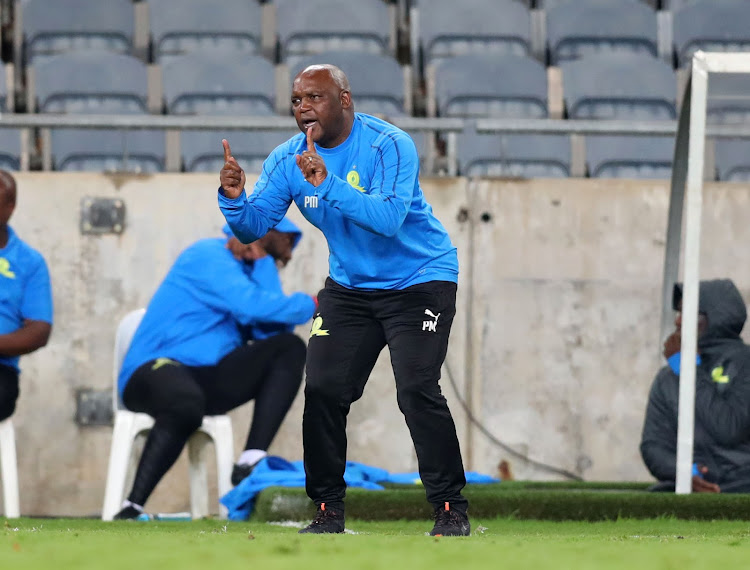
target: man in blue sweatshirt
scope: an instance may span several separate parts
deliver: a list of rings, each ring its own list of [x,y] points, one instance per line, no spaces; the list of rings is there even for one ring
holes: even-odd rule
[[[13,414],[19,393],[19,356],[32,352],[46,345],[51,332],[53,312],[50,279],[47,266],[41,254],[22,241],[8,224],[16,205],[16,182],[9,172],[0,169],[0,422]]]
[[[470,531],[466,500],[460,493],[466,481],[455,426],[438,381],[455,312],[458,266],[456,249],[424,197],[418,181],[419,163],[415,146],[409,135],[387,122],[355,112],[347,78],[339,68],[329,65],[314,65],[300,72],[293,82],[292,107],[301,133],[275,149],[266,160],[252,195],[244,197],[245,175],[224,140],[225,164],[220,174],[219,205],[234,234],[243,242],[253,242],[280,221],[293,201],[311,223],[320,229],[328,240],[330,274],[319,297],[308,346],[303,432],[306,491],[318,508],[315,518],[302,533],[331,533],[344,531],[346,420],[351,403],[359,399],[380,351],[388,345],[396,382],[398,402],[415,444],[421,478],[436,518],[433,535],[467,535]]]
[[[284,295],[275,265],[286,265],[301,236],[300,231],[288,219],[283,219],[261,239],[248,245],[241,244],[226,228],[229,238],[201,239],[181,253],[150,302],[123,361],[117,385],[123,402],[129,410],[148,413],[156,420],[144,447],[131,492],[115,519],[134,519],[143,512],[143,506],[157,484],[177,459],[188,438],[201,425],[203,416],[223,414],[251,400],[255,401],[253,417],[245,448],[233,470],[231,483],[238,484],[264,456],[301,385],[306,349],[304,342],[292,332],[294,326],[309,321],[315,308],[315,298],[303,293]]]

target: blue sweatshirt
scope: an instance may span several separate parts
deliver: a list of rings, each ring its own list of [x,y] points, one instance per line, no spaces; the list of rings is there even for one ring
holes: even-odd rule
[[[4,248],[0,249],[0,334],[11,333],[21,328],[25,320],[37,320],[52,324],[53,308],[49,272],[45,261],[41,254],[21,240],[12,229],[8,226],[8,241]],[[19,358],[0,355],[0,364],[18,369]]]
[[[226,246],[227,238],[212,238],[198,241],[181,253],[150,302],[124,359],[118,379],[118,388],[121,395],[133,372],[144,363],[160,357],[170,358],[188,366],[213,366],[244,341],[239,327],[246,327],[302,324],[311,318],[315,308],[314,300],[307,294],[297,293],[287,296],[278,287],[264,288],[264,278],[257,280],[253,278],[252,265],[235,259]]]
[[[324,182],[317,188],[307,182],[296,164],[295,156],[306,150],[306,137],[300,133],[275,149],[264,163],[262,171],[251,195],[229,200],[219,189],[219,205],[234,234],[245,243],[255,240],[281,220],[293,200],[304,216],[325,234],[329,248],[329,271],[332,279],[345,287],[368,290],[405,288],[420,283],[438,280],[457,282],[458,270],[457,253],[445,229],[432,212],[431,206],[426,202],[418,181],[419,162],[415,146],[409,135],[389,123],[368,115],[356,113],[350,135],[340,146],[328,149],[316,146],[316,151],[325,161],[328,174]]]

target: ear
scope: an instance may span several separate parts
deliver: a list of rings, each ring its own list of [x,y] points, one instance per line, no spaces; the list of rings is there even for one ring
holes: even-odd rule
[[[351,105],[351,95],[350,91],[346,90],[343,90],[340,95],[340,100],[342,108],[349,108]]]

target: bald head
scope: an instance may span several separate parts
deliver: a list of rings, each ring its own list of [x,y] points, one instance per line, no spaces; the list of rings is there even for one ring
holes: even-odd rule
[[[4,228],[7,224],[14,210],[16,202],[16,184],[15,180],[11,174],[4,170],[0,170],[0,228]]]
[[[351,91],[348,79],[345,73],[339,67],[329,64],[315,64],[307,67],[298,73],[297,77],[300,77],[301,75],[320,71],[325,71],[329,76],[332,82],[341,90]]]

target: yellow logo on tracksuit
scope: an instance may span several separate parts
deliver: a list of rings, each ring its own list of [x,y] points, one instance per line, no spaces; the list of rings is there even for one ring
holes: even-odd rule
[[[329,336],[328,330],[322,330],[323,322],[322,317],[318,316],[313,320],[310,336],[311,339],[313,336]]]
[[[157,370],[163,366],[168,365],[172,365],[176,366],[180,364],[170,358],[162,357],[157,358],[152,366],[152,371]]]
[[[351,170],[347,175],[347,181],[351,186],[359,191],[364,193],[366,191],[360,184],[360,178],[359,173],[355,170]]]
[[[711,371],[711,376],[714,382],[721,384],[729,383],[730,379],[729,376],[724,374],[723,366],[718,366]]]
[[[0,258],[0,275],[10,279],[15,279],[16,275],[10,268],[10,262],[5,258]]]

